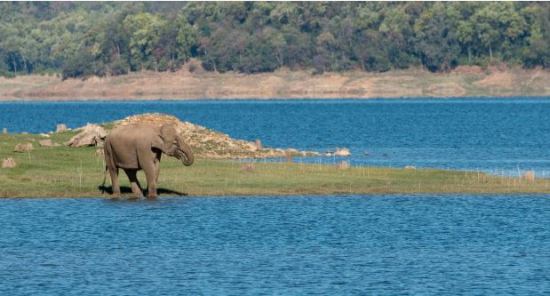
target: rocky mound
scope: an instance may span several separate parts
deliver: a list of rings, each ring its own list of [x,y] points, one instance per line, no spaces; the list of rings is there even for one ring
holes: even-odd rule
[[[232,158],[262,158],[279,157],[298,156],[311,156],[320,155],[316,152],[304,151],[299,151],[295,149],[283,149],[267,148],[263,147],[259,141],[253,142],[242,140],[234,139],[223,133],[211,130],[202,126],[186,122],[182,122],[176,117],[164,114],[154,113],[149,113],[127,117],[122,120],[115,122],[115,126],[132,124],[137,123],[145,123],[159,126],[167,123],[173,124],[178,132],[192,148],[195,155],[199,157],[215,159]]]

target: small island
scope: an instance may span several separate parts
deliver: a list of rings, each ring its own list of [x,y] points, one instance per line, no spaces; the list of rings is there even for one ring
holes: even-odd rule
[[[307,164],[293,161],[296,157],[320,156],[314,152],[261,147],[261,141],[251,142],[233,139],[227,135],[187,122],[181,122],[175,117],[157,114],[147,114],[127,118],[113,123],[105,123],[98,126],[108,131],[117,124],[139,120],[160,121],[174,121],[186,129],[181,131],[196,155],[195,163],[190,167],[183,167],[178,160],[167,157],[162,159],[158,193],[162,196],[221,196],[296,195],[423,193],[480,193],[489,194],[550,193],[550,180],[538,179],[528,174],[518,177],[495,176],[479,172],[432,169],[419,169],[412,167],[399,168],[352,166],[344,159],[335,161],[332,157],[318,163]],[[75,144],[74,140],[83,138],[76,136],[86,128],[43,134],[0,134],[0,157],[9,167],[0,168],[0,198],[28,197],[109,197],[110,184],[108,176],[104,188],[105,168],[103,149],[99,147]],[[130,197],[130,190],[127,178],[121,178],[122,194]],[[141,183],[145,184],[143,173],[138,173]],[[274,158],[282,161],[270,161]]]

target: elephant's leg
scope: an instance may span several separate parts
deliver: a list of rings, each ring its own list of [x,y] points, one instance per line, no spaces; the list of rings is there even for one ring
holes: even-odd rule
[[[125,172],[128,177],[131,184],[131,189],[133,194],[138,198],[142,198],[143,196],[142,188],[141,187],[139,181],[137,177],[137,170],[133,169],[125,169]]]
[[[119,197],[120,195],[120,188],[118,176],[118,168],[115,168],[109,167],[109,173],[111,177],[111,181],[113,194],[115,197]]]
[[[158,184],[158,182],[160,171],[160,162],[156,161],[154,164],[155,174],[155,184]]]
[[[148,191],[147,197],[151,199],[153,199],[157,197],[157,191],[156,176],[157,178],[156,165],[152,162],[142,167],[145,173],[147,181]]]

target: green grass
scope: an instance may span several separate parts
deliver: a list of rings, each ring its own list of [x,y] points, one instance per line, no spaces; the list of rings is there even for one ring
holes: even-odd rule
[[[192,167],[183,167],[179,161],[164,156],[161,164],[160,195],[177,192],[193,196],[226,195],[325,195],[342,193],[349,194],[412,193],[550,193],[550,180],[541,179],[531,182],[519,178],[501,177],[472,172],[425,169],[411,170],[376,167],[353,167],[349,169],[340,169],[330,164],[312,164],[256,162],[252,170],[243,169],[244,163],[238,161],[197,159]],[[96,155],[96,148],[40,147],[37,141],[42,138],[37,135],[0,135],[0,160],[12,156],[19,165],[13,169],[0,169],[0,197],[108,197],[108,193],[102,194],[100,189],[104,176],[104,163],[102,155]],[[14,153],[13,149],[16,143],[33,142],[34,150],[29,153]],[[71,132],[52,135],[52,141],[59,143],[67,141],[74,133]],[[127,177],[122,173],[121,186],[129,187]],[[144,174],[140,173],[141,184],[145,186]],[[105,185],[110,186],[109,177]]]

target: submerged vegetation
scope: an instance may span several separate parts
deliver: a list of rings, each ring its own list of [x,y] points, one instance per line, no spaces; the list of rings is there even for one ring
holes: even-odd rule
[[[62,73],[63,78],[74,77],[117,75],[144,70],[165,71],[178,69],[192,57],[199,59],[206,70],[219,72],[232,71],[247,73],[270,72],[280,68],[301,69],[314,69],[314,72],[359,70],[366,71],[383,71],[421,66],[433,71],[446,71],[460,65],[486,65],[504,63],[532,68],[539,66],[546,68],[550,65],[550,3],[512,2],[467,2],[451,3],[405,2],[380,3],[338,2],[242,2],[224,3],[172,2],[168,3],[148,2],[120,3],[114,2],[1,2],[0,7],[0,74],[10,76],[33,73]]]
[[[351,167],[345,163],[327,161],[323,163],[309,164],[286,162],[269,162],[262,160],[218,160],[199,158],[192,167],[183,167],[179,161],[165,156],[161,164],[160,184],[159,194],[164,195],[184,195],[199,196],[222,195],[326,195],[339,193],[352,194],[398,193],[550,193],[550,180],[529,178],[502,177],[473,172],[407,168]],[[74,148],[63,146],[41,147],[38,143],[45,136],[29,134],[1,134],[0,139],[0,159],[13,158],[16,163],[16,168],[0,168],[0,197],[110,197],[102,188],[105,166],[101,150],[94,147]],[[73,131],[52,134],[49,139],[54,143],[64,143],[75,135]],[[17,153],[12,150],[19,143],[34,143],[34,150]],[[121,184],[129,194],[129,181],[123,175]],[[146,184],[143,174],[139,173],[140,183]],[[105,186],[109,189],[109,177]]]

